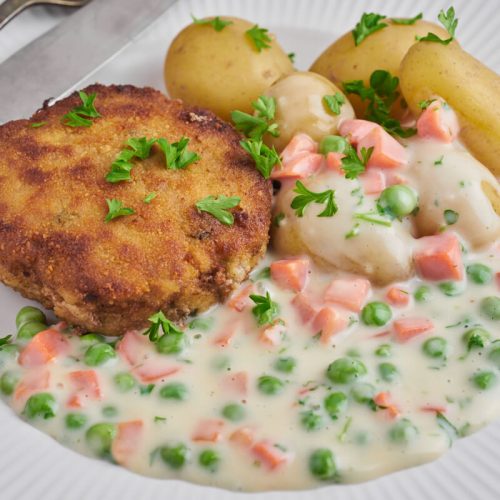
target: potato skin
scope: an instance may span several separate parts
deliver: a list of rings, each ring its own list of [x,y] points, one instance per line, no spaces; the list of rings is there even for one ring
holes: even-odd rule
[[[374,71],[380,69],[388,71],[395,76],[399,76],[400,63],[410,47],[417,42],[415,36],[425,36],[428,32],[432,32],[441,37],[448,38],[448,33],[436,24],[420,20],[411,25],[398,25],[386,18],[388,26],[370,35],[357,46],[355,46],[351,30],[328,47],[316,60],[309,69],[324,76],[341,87],[341,82],[352,80],[362,80],[368,86],[370,76]],[[362,103],[358,96],[348,95],[358,117],[364,117],[366,105]],[[399,117],[405,110],[397,102],[393,107],[393,113]]]
[[[270,146],[275,146],[278,151],[282,150],[296,133],[302,132],[307,134],[318,142],[326,135],[338,133],[338,126],[342,120],[354,118],[354,111],[347,97],[341,106],[339,115],[332,114],[323,103],[323,96],[332,95],[342,91],[336,86],[323,76],[310,72],[295,72],[283,78],[270,87],[264,94],[274,97],[276,101],[276,114],[275,121],[279,126],[280,133],[279,137],[266,136],[266,143]]]
[[[411,48],[403,60],[401,67],[401,90],[412,112],[417,115],[421,112],[418,102],[439,95],[455,110],[459,117],[461,128],[461,138],[472,154],[496,176],[500,176],[500,77],[473,57],[454,44],[446,46],[437,43],[421,42]]]
[[[271,47],[258,52],[251,39],[244,33],[254,25],[246,20],[230,17],[221,18],[234,22],[219,32],[209,25],[190,24],[179,33],[170,46],[165,60],[164,71],[165,84],[170,96],[181,99],[188,104],[200,106],[210,109],[223,119],[229,120],[231,111],[238,109],[249,113],[254,112],[250,104],[279,78],[292,72],[294,66],[274,37],[271,43]]]

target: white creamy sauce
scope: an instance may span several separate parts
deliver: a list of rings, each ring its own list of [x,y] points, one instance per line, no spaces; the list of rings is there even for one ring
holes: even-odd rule
[[[407,307],[392,306],[392,319],[386,326],[365,326],[357,313],[349,313],[353,324],[324,344],[310,323],[304,324],[292,303],[295,292],[283,290],[269,278],[256,279],[260,270],[279,257],[271,253],[253,274],[253,293],[263,295],[268,292],[279,305],[279,316],[283,321],[274,346],[264,343],[250,303],[239,313],[224,304],[201,316],[214,319],[208,331],[185,328],[187,347],[178,355],[158,355],[152,343],[141,347],[139,368],[145,359],[181,368],[174,374],[155,381],[150,393],[146,391],[147,382],[140,382],[128,392],[119,392],[113,378],[118,373],[131,373],[131,367],[121,354],[97,368],[85,365],[84,354],[90,345],[69,334],[71,351],[40,368],[22,368],[16,357],[0,351],[0,373],[8,372],[21,377],[38,376],[47,369],[50,373],[48,387],[41,392],[49,392],[58,400],[54,418],[28,418],[30,423],[70,448],[94,457],[85,435],[89,427],[100,422],[118,423],[139,420],[143,423],[142,433],[123,465],[137,473],[160,478],[176,478],[238,490],[301,489],[326,484],[309,472],[310,455],[319,448],[332,451],[337,471],[334,482],[357,482],[435,459],[448,450],[455,438],[472,433],[500,416],[500,382],[482,391],[470,379],[479,372],[490,371],[498,376],[500,365],[488,356],[495,344],[468,349],[462,335],[478,324],[490,332],[492,341],[500,338],[498,323],[485,318],[480,311],[481,298],[499,295],[495,279],[481,286],[468,279],[462,294],[447,297],[436,283],[424,283],[431,289],[428,301],[417,302],[412,295],[423,282],[414,275],[411,259],[414,239],[408,232],[409,222],[394,221],[389,228],[361,221],[359,235],[346,241],[345,234],[353,228],[352,211],[373,211],[376,196],[365,196],[361,201],[350,193],[360,184],[331,173],[322,173],[303,182],[314,191],[335,188],[339,212],[332,218],[317,218],[321,206],[310,205],[300,220],[288,209],[290,193],[279,194],[286,216],[282,224],[297,224],[311,253],[330,263],[349,260],[365,267],[370,275],[377,266],[385,266],[402,279],[397,283],[412,297]],[[450,207],[461,213],[460,224],[456,227],[464,241],[464,265],[480,262],[498,273],[500,269],[498,248],[475,251],[468,242],[481,230],[498,235],[498,217],[481,204],[480,214],[467,212],[476,206],[478,181],[490,179],[481,166],[479,175],[471,174],[472,158],[458,147],[412,140],[407,141],[410,165],[400,171],[419,192],[436,188],[433,196],[445,197],[435,215]],[[81,409],[67,408],[74,387],[67,374],[77,370],[96,370],[102,394],[101,400],[85,400]],[[332,383],[326,375],[329,364],[347,355],[364,363],[368,373],[349,384]],[[253,443],[267,442],[285,461],[272,470],[251,447],[235,442],[233,433],[244,427],[253,430]],[[391,325],[393,320],[406,317],[429,318],[435,330],[398,343]],[[359,383],[371,384],[375,394],[389,392],[390,402],[399,410],[397,417],[368,401],[357,402],[352,392]],[[305,291],[318,299],[334,277],[349,276],[341,271],[327,271],[313,264]],[[182,445],[188,448],[186,464],[176,470],[163,459],[158,447]],[[218,442],[192,440],[202,420],[221,420]],[[325,396],[340,391],[348,397],[347,408],[333,420],[324,407]],[[438,335],[447,341],[446,359],[431,358],[422,350],[423,342]],[[188,390],[184,400],[164,399],[160,394],[162,387],[171,382],[184,383]],[[264,394],[258,387],[260,376],[271,375],[281,380],[284,386],[279,394]],[[215,449],[221,460],[214,472],[198,464],[201,450]],[[86,415],[88,420],[80,429],[69,429],[64,422],[67,414],[75,411]],[[222,416],[222,410],[228,403],[238,403],[244,412],[236,423]],[[246,373],[248,386],[245,394],[227,380],[232,375]],[[289,374],[275,369],[278,358],[294,358],[296,366]],[[20,415],[24,410],[26,397],[5,396],[5,400]],[[384,300],[388,287],[373,287],[367,301]],[[381,363],[392,363],[397,371],[392,380],[381,375]],[[399,440],[395,427],[408,420],[413,427]],[[306,411],[318,428],[308,430],[304,424]],[[228,332],[235,333],[226,345],[216,342]],[[449,194],[454,182],[459,183],[455,195]],[[420,178],[418,168],[432,171]],[[484,216],[489,228],[478,228]],[[433,164],[444,154],[443,165]],[[115,416],[110,413],[105,407],[115,407]],[[327,228],[335,221],[335,231]],[[446,419],[438,418],[438,409]]]

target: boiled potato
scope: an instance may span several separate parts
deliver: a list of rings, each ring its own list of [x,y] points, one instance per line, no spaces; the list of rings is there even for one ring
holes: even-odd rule
[[[264,94],[274,97],[276,101],[276,112],[275,121],[279,126],[280,133],[279,137],[266,136],[266,144],[275,146],[278,151],[282,150],[296,133],[302,132],[307,134],[318,142],[326,135],[338,133],[338,125],[342,120],[354,118],[354,112],[351,105],[345,96],[345,103],[340,106],[340,111],[337,116],[328,109],[323,101],[324,95],[334,95],[342,91],[323,76],[310,72],[295,72],[283,78],[271,86]]]
[[[442,97],[458,114],[461,127],[461,137],[468,149],[496,176],[500,176],[500,77],[495,73],[456,45],[451,44],[446,46],[437,43],[421,42],[411,48],[403,60],[401,68],[401,90],[412,112],[417,115],[420,111],[419,102],[437,96]]]
[[[271,47],[262,49],[259,53],[252,41],[245,32],[254,25],[246,20],[229,17],[221,18],[233,22],[218,32],[209,24],[192,24],[183,29],[172,42],[165,59],[164,74],[167,90],[171,97],[180,99],[189,104],[209,108],[221,117],[228,120],[232,111],[236,109],[250,113],[254,111],[250,104],[279,78],[292,72],[293,68],[291,61],[274,38],[270,43]]]
[[[448,33],[442,28],[433,23],[419,20],[412,25],[401,25],[393,24],[391,20],[384,19],[388,26],[368,36],[357,47],[354,43],[352,32],[348,32],[327,48],[316,60],[309,70],[318,73],[340,86],[341,82],[353,80],[361,80],[368,86],[371,74],[376,70],[385,70],[398,77],[401,62],[410,47],[417,42],[415,36],[424,36],[430,31],[443,38],[449,38]],[[363,117],[366,109],[366,104],[361,102],[360,97],[350,94],[349,98],[358,117]],[[398,102],[393,105],[392,111],[395,116],[400,117],[405,109]]]

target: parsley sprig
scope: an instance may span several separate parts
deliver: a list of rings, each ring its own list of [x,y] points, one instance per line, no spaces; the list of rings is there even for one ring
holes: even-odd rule
[[[359,157],[357,152],[355,148],[349,145],[345,152],[345,156],[341,160],[341,167],[344,172],[347,179],[356,179],[359,175],[365,171],[368,162],[373,152],[373,146],[368,149],[363,147],[360,152],[361,154],[361,158]]]
[[[261,28],[256,24],[250,29],[245,32],[247,36],[251,41],[254,45],[257,51],[260,52],[264,49],[272,48],[270,44],[272,41],[271,37],[268,34],[268,29]]]
[[[360,20],[352,31],[355,46],[357,46],[370,35],[388,26],[388,24],[380,21],[387,18],[385,17],[387,16],[374,13],[363,13]]]
[[[120,152],[112,164],[110,170],[104,179],[111,183],[116,183],[131,180],[131,171],[134,165],[131,161],[135,158],[144,159],[149,157],[152,147],[156,140],[154,139],[148,139],[145,137],[140,138],[129,138],[125,144],[130,148],[121,150]]]
[[[226,26],[234,24],[234,22],[230,20],[223,20],[218,16],[213,18],[201,19],[197,19],[195,16],[191,15],[194,24],[203,25],[210,25],[215,31],[219,32],[223,30]]]
[[[184,332],[178,328],[174,323],[167,319],[165,315],[161,310],[156,313],[147,319],[152,325],[142,334],[148,336],[150,341],[154,343],[158,342],[163,336],[171,334],[175,334],[180,335]],[[160,329],[164,333],[162,334],[160,333]]]
[[[419,20],[423,18],[423,13],[418,14],[412,18],[392,18],[392,22],[395,24],[400,25],[413,25],[415,24],[417,20]]]
[[[327,95],[323,96],[323,101],[325,105],[330,112],[335,115],[340,115],[341,107],[346,101],[345,97],[342,93],[338,92],[333,95]]]
[[[240,204],[241,199],[236,196],[227,197],[223,195],[220,195],[217,200],[214,196],[209,196],[195,203],[197,210],[209,213],[212,215],[224,225],[232,225],[234,222],[234,217],[232,213],[227,210],[233,208]]]
[[[171,144],[165,138],[160,138],[156,141],[164,153],[166,162],[166,168],[171,169],[183,169],[200,159],[200,156],[196,153],[187,149],[189,138],[183,136],[179,141]]]
[[[63,116],[62,121],[64,125],[72,127],[90,127],[93,123],[91,119],[101,117],[101,115],[95,107],[94,102],[97,94],[93,93],[89,95],[83,91],[79,91],[79,96],[82,102],[80,106],[75,107],[69,112]]]
[[[272,323],[279,313],[279,305],[271,299],[269,292],[266,292],[265,296],[253,294],[249,296],[252,301],[256,304],[252,309],[252,313],[260,326]]]
[[[106,199],[108,207],[108,213],[105,218],[105,223],[109,222],[114,219],[120,217],[134,214],[136,212],[131,208],[124,207],[122,201],[115,199]]]
[[[295,209],[295,214],[299,217],[303,217],[305,208],[311,203],[326,204],[325,210],[318,214],[318,217],[331,217],[339,210],[335,200],[335,191],[331,189],[322,192],[316,193],[308,190],[301,181],[296,181],[294,192],[298,194],[291,202],[291,208]]]
[[[3,348],[10,344],[12,341],[12,335],[7,335],[7,336],[0,338],[0,351],[4,349]]]
[[[238,110],[231,112],[231,118],[234,123],[237,130],[241,131],[245,136],[256,139],[261,139],[266,132],[275,137],[279,136],[278,124],[271,122],[274,120],[276,109],[276,102],[273,96],[260,96],[256,101],[252,102],[252,106],[256,111],[256,115],[252,115]]]
[[[269,178],[275,165],[281,164],[280,158],[274,147],[270,148],[262,142],[262,140],[251,139],[241,140],[240,143],[241,147],[250,154],[254,161],[257,169],[265,179]]]
[[[402,137],[409,137],[416,134],[416,129],[412,128],[402,128],[401,123],[390,116],[391,105],[399,98],[400,94],[397,90],[399,83],[399,78],[384,70],[375,70],[370,77],[370,84],[367,88],[362,80],[356,80],[343,82],[343,88],[347,93],[358,95],[362,101],[368,101],[368,106],[365,115],[365,119],[378,123],[383,126],[385,130],[394,135]]]
[[[441,10],[438,16],[438,19],[444,27],[449,33],[450,37],[446,39],[442,39],[434,33],[430,32],[424,37],[415,37],[419,41],[425,41],[441,43],[441,44],[446,45],[450,44],[455,38],[455,32],[458,24],[458,20],[455,16],[455,11],[453,7],[450,7],[447,11]]]

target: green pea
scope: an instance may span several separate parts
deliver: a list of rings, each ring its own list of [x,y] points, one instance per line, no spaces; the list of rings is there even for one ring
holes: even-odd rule
[[[94,333],[88,333],[79,337],[79,339],[83,344],[87,345],[91,345],[99,343],[104,343],[105,341],[104,337],[102,335]]]
[[[56,416],[57,404],[53,395],[49,393],[40,393],[33,395],[27,400],[23,413],[26,417],[31,419],[36,418],[50,419]]]
[[[178,382],[173,382],[165,385],[160,389],[159,394],[161,398],[166,399],[181,401],[186,400],[189,392],[187,387],[185,384]]]
[[[453,297],[462,294],[464,290],[464,284],[461,282],[450,281],[448,282],[443,282],[438,284],[438,288],[447,296]]]
[[[498,367],[496,368],[500,368],[500,341],[497,341],[493,342],[492,347],[490,351],[488,356],[491,361]]]
[[[378,370],[381,377],[384,381],[391,382],[397,379],[399,375],[398,371],[395,365],[391,363],[382,363],[378,365]]]
[[[376,391],[375,387],[371,384],[367,383],[357,383],[352,387],[351,391],[351,395],[356,402],[360,403],[365,404],[369,402],[373,399]]]
[[[26,306],[21,308],[17,314],[16,319],[16,326],[18,330],[25,324],[29,322],[41,323],[46,324],[46,317],[44,313],[39,309],[35,307],[31,306]]]
[[[109,423],[97,423],[90,427],[86,432],[85,436],[89,447],[94,454],[101,457],[107,457],[110,455],[112,442],[116,435],[116,425]]]
[[[136,380],[131,374],[126,372],[122,372],[115,375],[113,379],[115,384],[120,392],[127,392],[133,389],[136,385]]]
[[[439,337],[431,337],[424,342],[422,346],[423,352],[428,356],[432,358],[445,358],[447,353],[447,342],[445,338]]]
[[[276,377],[268,375],[264,375],[259,377],[257,385],[260,392],[267,395],[275,395],[281,392],[284,388],[284,384],[281,380]]]
[[[19,380],[19,376],[15,373],[11,371],[5,371],[0,378],[0,389],[3,394],[8,396],[12,395],[17,384]]]
[[[118,415],[118,410],[116,407],[112,406],[106,406],[102,408],[102,412],[103,416],[110,418],[114,417]]]
[[[496,384],[497,378],[496,374],[490,371],[484,371],[477,373],[472,377],[472,381],[475,386],[482,390],[486,390],[491,388]]]
[[[416,289],[414,293],[414,297],[417,302],[426,302],[431,299],[430,298],[431,294],[431,290],[429,286],[423,285]]]
[[[321,154],[325,155],[330,152],[345,153],[349,146],[348,141],[344,137],[332,135],[329,135],[324,137],[321,141],[319,146],[319,150]]]
[[[493,272],[491,268],[483,264],[479,263],[475,263],[467,266],[466,270],[467,274],[473,283],[480,284],[480,285],[490,283],[493,277]]]
[[[351,358],[339,358],[329,365],[327,369],[327,376],[332,382],[340,384],[348,384],[367,374],[367,368],[360,360]]]
[[[185,334],[182,332],[171,332],[167,335],[163,335],[156,344],[156,349],[159,353],[168,355],[169,354],[177,354],[181,352],[185,346]]]
[[[108,344],[102,343],[98,343],[90,346],[85,353],[84,357],[84,361],[86,365],[91,366],[98,366],[102,365],[108,361],[112,359],[116,358],[116,353],[112,346]]]
[[[390,307],[383,302],[374,301],[369,303],[362,309],[361,314],[361,318],[364,324],[371,326],[382,326],[386,324],[392,317],[392,313]]]
[[[309,469],[313,476],[319,479],[324,480],[334,479],[337,474],[337,469],[333,453],[329,449],[321,448],[316,450],[310,455],[309,462]]]
[[[65,420],[66,427],[73,430],[82,428],[87,422],[87,416],[81,413],[70,413],[66,415]]]
[[[491,320],[498,321],[500,320],[500,297],[496,296],[489,296],[481,300],[480,307],[480,311],[483,316]]]
[[[402,184],[387,187],[381,194],[379,201],[380,206],[389,213],[397,217],[405,216],[410,214],[418,207],[418,198],[416,192],[411,188]]]
[[[198,463],[204,468],[213,473],[217,471],[219,467],[220,463],[220,457],[218,453],[214,450],[210,449],[207,449],[200,452],[198,459]]]
[[[22,325],[19,329],[17,335],[17,340],[29,340],[34,337],[38,333],[48,329],[48,327],[45,323],[37,322],[27,322]]]
[[[375,355],[379,357],[390,357],[392,354],[392,348],[390,344],[381,344],[375,351]]]
[[[231,421],[236,422],[243,420],[245,417],[245,410],[242,405],[235,403],[230,403],[232,404],[225,405],[220,413],[224,416],[223,417]]]
[[[491,342],[491,336],[489,332],[483,328],[479,327],[476,327],[471,329],[464,333],[463,339],[466,344],[469,351],[474,348],[483,348]]]
[[[165,446],[160,449],[160,455],[163,461],[169,466],[173,469],[181,469],[185,464],[188,458],[189,452],[188,448],[182,443],[175,446]]]
[[[389,432],[389,436],[392,441],[399,443],[407,444],[415,439],[418,433],[417,429],[408,418],[403,418],[395,424],[392,427]]]
[[[274,364],[274,368],[278,371],[285,373],[292,373],[296,366],[296,361],[294,358],[290,357],[283,357],[278,359],[277,359],[275,363]]]
[[[323,426],[323,418],[318,414],[311,410],[309,410],[301,413],[301,423],[304,428],[308,431],[315,431],[321,429]]]
[[[326,396],[324,400],[324,406],[326,411],[329,415],[332,420],[337,420],[340,414],[347,410],[348,403],[347,396],[342,392],[334,392]]]

